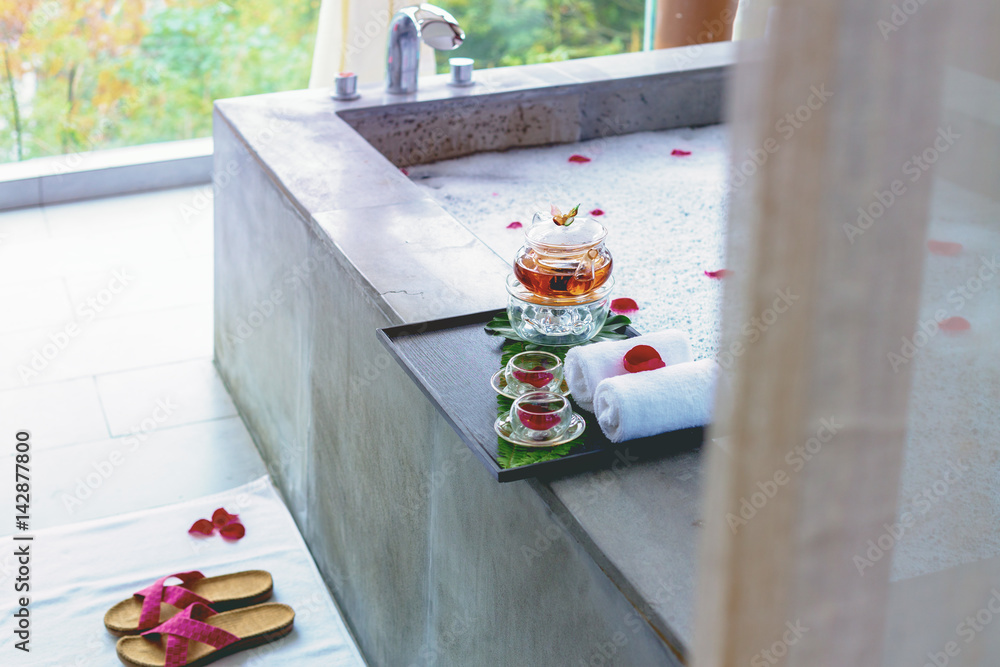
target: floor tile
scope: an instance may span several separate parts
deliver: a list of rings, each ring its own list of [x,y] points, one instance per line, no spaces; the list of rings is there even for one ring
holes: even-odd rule
[[[43,211],[39,207],[0,212],[0,246],[29,242],[46,241],[49,237]]]
[[[61,324],[0,334],[0,347],[3,363],[0,367],[0,390],[15,389],[73,378],[66,373],[56,372],[59,367],[59,359],[75,341],[81,332],[79,325],[71,319]]]
[[[82,322],[71,322],[64,326],[0,335],[0,349],[8,362],[0,367],[0,390],[190,360],[210,358],[213,352],[213,316],[211,302],[148,313]]]
[[[210,303],[213,298],[213,259],[209,253],[200,257],[158,262],[141,262],[128,260],[116,269],[69,274],[65,279],[74,310],[83,319],[101,319],[202,303]]]
[[[134,227],[106,233],[17,244],[0,245],[0,284],[17,284],[90,271],[113,271],[128,263],[141,263],[184,259],[186,255],[182,244],[168,222],[155,221],[141,227]]]
[[[161,427],[173,426],[237,415],[237,411],[211,361],[206,359],[98,376],[97,385],[108,422],[113,436],[125,435],[141,430],[143,422],[160,417]]]
[[[173,223],[173,227],[178,236],[182,246],[189,257],[212,257],[214,248],[214,232],[211,220],[207,223],[196,221],[191,223]]]
[[[245,427],[238,417],[207,422],[153,431],[149,433],[63,447],[52,450],[35,450],[32,455],[32,513],[31,528],[35,530],[161,506],[227,490],[256,479],[267,472]],[[0,485],[0,502],[7,508],[13,503],[11,484]],[[0,463],[9,469],[12,456],[7,454]]]
[[[186,196],[180,205],[180,216],[174,218],[171,224],[188,255],[192,257],[206,256],[210,257],[213,252],[214,237],[213,222],[213,202],[212,185],[194,188],[186,192]]]
[[[16,331],[46,327],[60,326],[74,319],[74,312],[67,294],[66,284],[59,277],[34,283],[25,283],[17,285],[0,285],[0,334]]]
[[[178,260],[184,257],[184,251],[168,223],[153,220],[141,226],[89,236],[59,240],[62,275],[85,271],[112,270],[130,262],[137,263]]]
[[[36,452],[73,443],[107,439],[109,435],[94,379],[89,377],[80,379],[4,391],[0,391],[0,433],[8,435],[25,429],[31,433]]]
[[[49,240],[41,239],[33,239],[20,243],[0,243],[0,285],[17,285],[61,278],[62,274],[61,246]]]
[[[153,223],[170,223],[192,217],[184,207],[193,201],[196,188],[180,188],[62,204],[48,205],[42,209],[51,235],[56,239],[104,234],[131,228],[148,226]],[[202,206],[201,211],[207,211],[208,219],[212,217],[211,200],[206,208]],[[191,209],[198,212],[196,207]]]

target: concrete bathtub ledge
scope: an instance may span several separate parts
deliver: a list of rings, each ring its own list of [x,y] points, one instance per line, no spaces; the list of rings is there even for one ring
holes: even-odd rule
[[[620,133],[720,122],[730,44],[477,72],[478,85],[470,89],[450,89],[441,76],[422,80],[419,94],[398,98],[367,88],[358,102],[334,103],[324,91],[302,91],[219,101],[215,110],[216,363],[367,657],[376,664],[594,664],[675,664],[691,639],[699,470],[697,452],[637,465],[624,446],[616,469],[556,480],[496,484],[442,418],[375,340],[374,328],[504,307],[508,258],[500,258],[406,178],[398,167],[488,150],[580,140]]]

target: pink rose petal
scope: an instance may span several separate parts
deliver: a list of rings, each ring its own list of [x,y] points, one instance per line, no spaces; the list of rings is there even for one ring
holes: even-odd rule
[[[518,221],[514,221],[514,222],[509,223],[506,228],[509,229],[519,229],[523,227],[522,223]]]
[[[955,256],[960,255],[963,249],[963,245],[959,243],[934,240],[927,240],[927,249],[933,254],[941,256]]]
[[[599,208],[596,208],[591,211],[590,210],[590,215],[595,216],[602,216],[606,213],[601,209]]]
[[[623,358],[623,363],[624,367],[629,373],[633,373],[658,369],[666,366],[659,354],[653,347],[646,345],[638,345],[628,351]]]
[[[636,302],[630,298],[617,298],[612,301],[610,308],[613,312],[621,314],[627,314],[637,312],[639,308]]]
[[[569,162],[574,163],[587,163],[591,161],[591,159],[582,155],[576,154],[572,154],[568,159]]]
[[[704,271],[704,273],[707,277],[715,279],[721,279],[726,277],[732,274],[732,271],[725,269],[721,269],[716,271]]]
[[[691,151],[684,150],[680,149],[673,149],[671,153],[672,156],[687,156],[691,155]]]
[[[498,192],[494,192],[493,191],[492,196],[497,197],[495,196],[499,196],[499,193]]]
[[[969,321],[962,317],[955,316],[943,320],[938,323],[938,325],[943,332],[955,333],[969,330],[972,327]]]
[[[212,522],[206,519],[198,519],[191,527],[188,532],[193,535],[198,535],[209,536],[213,534],[215,530],[215,527]]]

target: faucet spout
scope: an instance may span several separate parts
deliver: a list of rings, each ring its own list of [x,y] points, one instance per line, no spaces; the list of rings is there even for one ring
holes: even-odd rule
[[[465,35],[453,16],[445,10],[430,4],[422,4],[400,9],[389,24],[386,89],[391,94],[407,94],[416,92],[419,70],[420,42],[422,41],[437,50],[453,50],[463,43]]]

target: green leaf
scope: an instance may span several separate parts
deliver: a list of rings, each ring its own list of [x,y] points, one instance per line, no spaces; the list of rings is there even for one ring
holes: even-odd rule
[[[607,319],[602,330],[612,330],[629,325],[632,321],[626,315],[616,314]]]
[[[564,226],[570,226],[575,220],[575,218],[578,214],[580,205],[579,203],[565,215],[565,219]]]
[[[504,336],[508,338],[518,338],[511,324],[507,311],[505,310],[500,312],[486,325],[485,329],[488,334],[493,335]]]
[[[539,449],[514,445],[498,437],[498,464],[505,469],[511,469],[548,461],[557,460],[567,455],[576,447],[583,444],[583,439],[579,438],[555,447]]]

